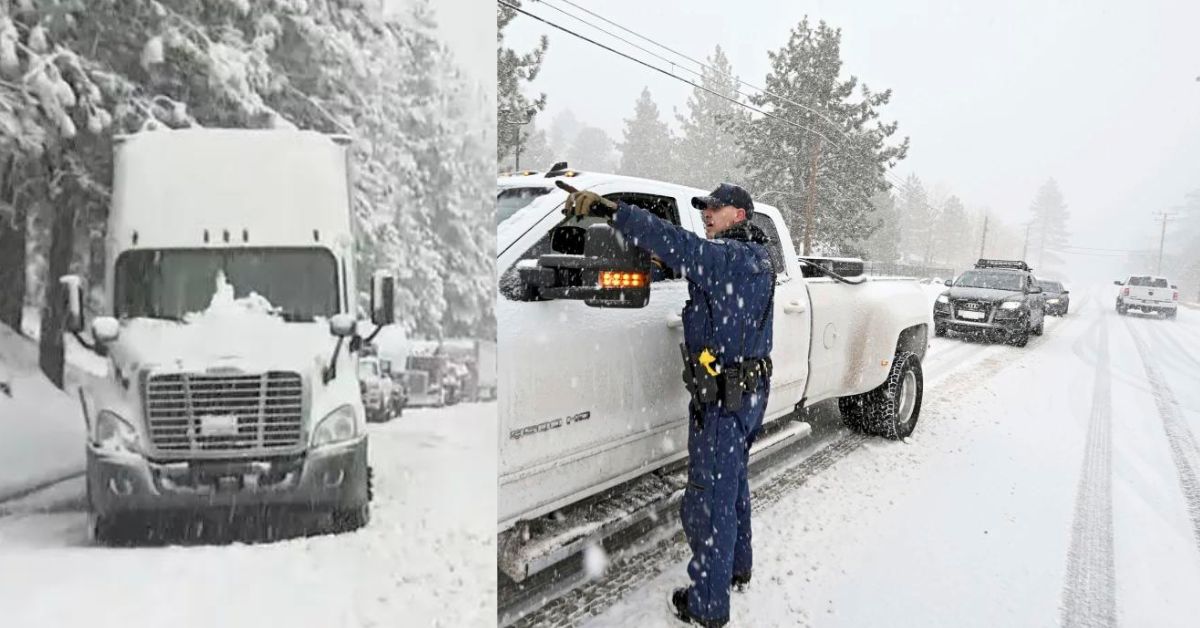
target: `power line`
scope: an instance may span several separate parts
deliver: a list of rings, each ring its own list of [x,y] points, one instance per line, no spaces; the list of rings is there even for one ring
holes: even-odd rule
[[[658,42],[650,38],[600,15],[569,0],[558,0],[653,45],[725,78],[755,90],[763,94],[805,110],[817,116],[827,123],[845,139],[849,141],[854,140],[841,126],[817,109],[794,101],[747,82],[738,77],[724,72],[704,62]],[[534,0],[577,20],[597,30],[674,66],[678,64],[614,34],[579,17],[554,6],[546,0]],[[899,178],[885,169],[882,175],[898,188],[905,185]],[[830,142],[850,156],[855,157],[845,146],[826,137],[820,136],[825,140]],[[680,68],[702,77],[701,73],[679,64]],[[735,88],[735,92],[748,98],[751,96]],[[934,209],[927,205],[927,209]]]

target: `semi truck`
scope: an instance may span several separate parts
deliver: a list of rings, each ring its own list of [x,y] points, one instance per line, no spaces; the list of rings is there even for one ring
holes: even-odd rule
[[[500,178],[498,198],[514,199],[498,228],[498,344],[504,366],[499,372],[499,455],[498,538],[500,571],[517,583],[569,556],[615,529],[615,520],[592,519],[570,531],[559,524],[573,508],[585,513],[612,512],[614,518],[629,519],[635,495],[613,494],[687,457],[687,394],[681,376],[682,310],[688,297],[687,279],[672,269],[651,273],[648,254],[627,242],[603,220],[563,217],[564,192],[553,185],[558,179],[616,201],[627,201],[703,238],[701,214],[692,209],[691,199],[707,192],[665,182],[573,170],[560,163],[552,172]],[[850,266],[797,256],[787,227],[778,209],[756,202],[752,221],[768,235],[775,273],[773,373],[764,431],[758,447],[805,436],[807,424],[783,420],[818,402],[836,400],[845,423],[853,429],[894,439],[908,436],[919,418],[923,384],[921,362],[928,346],[930,317],[923,291],[914,280],[863,278],[861,261]],[[620,502],[606,509],[598,499]]]
[[[357,372],[358,350],[366,340],[356,333],[359,313],[348,147],[351,138],[303,131],[212,129],[152,130],[116,138],[112,203],[107,225],[103,315],[84,321],[82,280],[64,276],[69,330],[108,360],[108,378],[82,388],[79,398],[87,428],[86,481],[91,533],[101,542],[120,537],[153,514],[293,508],[327,514],[336,529],[351,530],[367,524],[370,512],[368,440]],[[369,318],[377,328],[393,323],[394,278],[377,270],[370,279]]]

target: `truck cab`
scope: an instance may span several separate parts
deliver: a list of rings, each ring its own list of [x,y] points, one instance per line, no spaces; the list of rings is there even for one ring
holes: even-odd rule
[[[356,365],[358,306],[347,150],[348,138],[296,131],[190,129],[152,131],[116,138],[113,194],[106,241],[105,314],[90,322],[93,348],[109,360],[109,377],[82,390],[81,401],[88,432],[86,476],[92,531],[100,541],[116,536],[129,520],[153,513],[293,507],[326,512],[343,530],[364,526],[369,518],[367,435]],[[370,318],[379,326],[392,323],[394,284],[385,272],[372,277]],[[78,334],[86,328],[81,306],[84,291],[76,277],[66,277],[69,330]]]
[[[572,289],[594,294],[593,288],[549,289],[530,283],[531,274],[573,233],[589,233],[604,220],[566,218],[560,213],[567,194],[553,185],[556,180],[640,207],[703,238],[703,223],[689,201],[704,191],[664,182],[558,168],[548,174],[500,179],[500,194],[526,201],[498,224],[498,347],[505,363],[499,374],[500,465],[499,526],[502,533],[519,523],[540,517],[686,457],[688,396],[681,379],[682,309],[688,297],[687,280],[670,268],[646,271],[649,283],[637,299],[569,298]],[[916,282],[866,281],[869,287],[844,285],[824,276],[807,280],[780,212],[757,202],[753,220],[770,238],[769,252],[777,274],[772,387],[765,419],[768,424],[793,413],[796,407],[832,398],[855,398],[878,388],[887,378],[899,345],[924,356],[928,313]]]

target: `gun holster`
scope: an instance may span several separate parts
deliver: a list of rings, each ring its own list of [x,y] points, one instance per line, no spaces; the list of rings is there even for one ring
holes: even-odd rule
[[[684,361],[683,377],[685,386],[691,396],[692,403],[700,409],[705,405],[720,401],[722,408],[735,413],[742,409],[745,392],[757,390],[764,381],[770,378],[773,369],[770,357],[749,359],[720,368],[716,375],[711,374],[700,361],[700,354],[689,354],[685,346],[681,344],[681,351]]]

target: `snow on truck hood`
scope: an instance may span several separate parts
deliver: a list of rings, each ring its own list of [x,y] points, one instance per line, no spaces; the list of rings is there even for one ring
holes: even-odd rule
[[[217,290],[208,308],[202,312],[187,315],[182,322],[157,319],[139,318],[123,321],[120,338],[112,347],[113,360],[140,370],[201,372],[213,368],[224,368],[247,372],[274,370],[306,371],[320,368],[329,360],[336,342],[324,319],[308,322],[287,322],[273,313],[274,309],[266,299],[255,293],[234,299],[232,286],[219,277]]]

